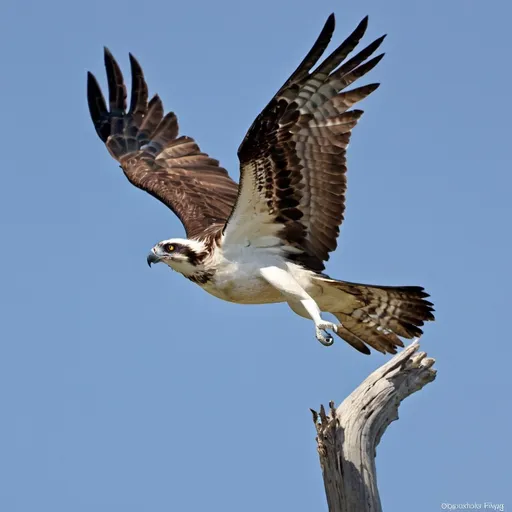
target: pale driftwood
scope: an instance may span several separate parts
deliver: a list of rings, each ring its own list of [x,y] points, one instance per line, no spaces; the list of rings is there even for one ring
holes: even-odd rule
[[[336,409],[333,402],[330,403],[330,410],[327,415],[322,405],[319,413],[312,411],[317,431],[317,441],[329,512],[378,512],[382,510],[377,486],[375,462],[376,448],[384,432],[390,423],[398,418],[398,407],[401,401],[435,379],[436,372],[432,367],[435,361],[422,352],[418,352],[419,343],[415,342],[406,348],[392,359],[374,372]]]

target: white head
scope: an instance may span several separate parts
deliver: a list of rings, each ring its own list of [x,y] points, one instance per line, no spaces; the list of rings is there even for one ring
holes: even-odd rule
[[[206,245],[201,241],[178,238],[173,238],[159,242],[153,247],[147,258],[148,265],[155,263],[163,262],[176,271],[181,273],[187,277],[203,269],[203,262],[208,253]]]

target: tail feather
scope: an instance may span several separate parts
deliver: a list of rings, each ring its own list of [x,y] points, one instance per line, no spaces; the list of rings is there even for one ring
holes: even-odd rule
[[[333,313],[340,322],[338,329],[338,335],[356,349],[365,354],[370,353],[367,345],[383,353],[396,353],[397,347],[403,347],[403,343],[400,337],[408,339],[419,337],[424,333],[421,328],[425,321],[434,321],[434,311],[432,302],[425,299],[429,296],[423,288],[414,286],[399,287],[366,285],[322,278],[324,282],[324,295],[322,300],[321,309]]]
[[[396,353],[396,348],[405,346],[400,339],[394,332],[381,326],[379,323],[368,316],[356,319],[348,315],[342,313],[334,314],[340,321],[343,328],[381,353]],[[339,334],[341,338],[347,341],[342,329]]]
[[[364,341],[347,329],[340,323],[337,327],[337,334],[348,343],[357,350],[362,353],[368,355],[371,353],[370,350],[364,342]],[[335,315],[341,323],[343,318],[336,314]]]

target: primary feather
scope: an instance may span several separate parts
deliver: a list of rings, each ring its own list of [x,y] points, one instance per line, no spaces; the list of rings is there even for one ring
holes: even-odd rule
[[[156,94],[148,103],[148,89],[140,65],[131,54],[132,87],[130,109],[126,111],[126,88],[121,70],[109,50],[105,48],[105,60],[109,89],[109,111],[97,81],[92,73],[88,73],[88,98],[90,113],[98,135],[105,143],[110,153],[120,164],[126,176],[133,185],[149,193],[166,205],[178,216],[184,225],[188,237],[192,238],[215,225],[222,226],[230,215],[238,187],[218,161],[203,153],[193,138],[185,136],[178,137],[178,123],[176,115],[172,112],[165,115],[160,98]]]

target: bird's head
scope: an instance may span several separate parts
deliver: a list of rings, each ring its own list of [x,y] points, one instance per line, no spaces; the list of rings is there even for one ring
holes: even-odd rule
[[[207,254],[207,247],[202,241],[174,238],[157,243],[151,250],[147,258],[148,265],[161,262],[166,264],[174,270],[188,276],[193,274],[199,270],[202,270],[202,264]]]

